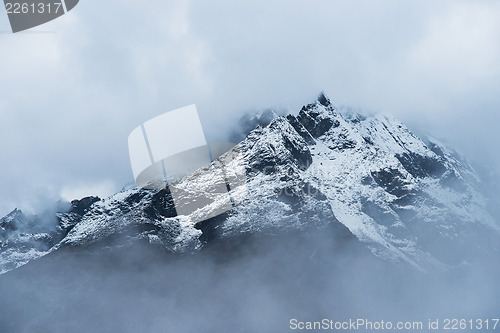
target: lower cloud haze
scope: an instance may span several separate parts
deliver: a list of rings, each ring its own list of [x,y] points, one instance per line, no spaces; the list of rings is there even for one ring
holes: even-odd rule
[[[319,321],[327,318],[337,321],[362,319],[374,322],[423,322],[425,329],[429,320],[442,322],[447,318],[479,319],[498,318],[498,265],[491,262],[479,262],[469,267],[447,272],[421,273],[404,267],[394,267],[375,258],[368,251],[348,242],[340,244],[325,230],[308,233],[289,234],[284,237],[248,242],[243,246],[204,249],[201,253],[176,258],[148,247],[135,246],[116,251],[93,253],[91,248],[83,252],[68,251],[43,258],[33,266],[29,265],[0,277],[3,303],[0,318],[0,328],[6,332],[28,332],[41,329],[53,332],[117,332],[155,332],[169,330],[180,332],[212,331],[229,332],[239,331],[246,332],[262,331],[290,332],[292,318],[302,322]]]

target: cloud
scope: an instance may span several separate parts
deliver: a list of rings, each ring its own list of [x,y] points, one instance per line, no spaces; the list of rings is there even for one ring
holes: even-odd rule
[[[314,99],[319,91],[325,90],[337,105],[345,105],[392,114],[413,127],[447,139],[472,159],[497,163],[494,143],[500,98],[497,89],[499,83],[499,5],[494,1],[401,2],[397,1],[283,1],[154,1],[145,6],[135,1],[112,0],[98,5],[84,0],[68,14],[30,32],[18,34],[0,34],[1,63],[0,134],[1,171],[0,215],[43,197],[57,197],[63,189],[77,187],[83,183],[116,184],[116,189],[133,179],[127,149],[127,135],[139,124],[169,110],[196,103],[209,140],[224,140],[240,116],[249,110],[271,107],[289,108],[292,112]],[[6,15],[0,25],[8,29]]]
[[[73,187],[63,187],[60,194],[61,198],[69,202],[76,199],[79,199],[90,196],[97,196],[101,198],[105,198],[113,194],[117,187],[116,185],[110,181],[103,181],[103,182],[92,184],[85,183],[77,185]]]
[[[457,2],[443,14],[432,18],[428,24],[426,36],[418,42],[411,56],[411,60],[418,69],[423,69],[433,74],[435,78],[451,84],[456,84],[459,90],[468,88],[467,82],[489,78],[497,76],[500,69],[500,65],[497,61],[500,55],[500,46],[495,42],[500,35],[500,24],[497,19],[500,14],[500,4],[488,5],[481,3],[472,3],[468,4]]]

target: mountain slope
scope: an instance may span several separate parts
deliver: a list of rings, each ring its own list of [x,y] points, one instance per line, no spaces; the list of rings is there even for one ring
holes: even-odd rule
[[[467,262],[477,256],[498,255],[500,227],[487,208],[492,205],[482,190],[482,179],[473,168],[451,149],[434,140],[421,140],[400,122],[383,116],[368,116],[336,110],[322,93],[316,102],[303,107],[297,116],[277,117],[266,126],[253,129],[243,141],[209,165],[160,190],[130,189],[103,200],[95,200],[80,214],[59,212],[57,228],[64,229],[61,239],[31,257],[37,256],[66,247],[82,247],[97,243],[106,244],[107,240],[119,238],[121,245],[140,239],[164,247],[173,253],[195,251],[211,243],[226,241],[248,235],[284,235],[291,232],[333,228],[340,239],[358,240],[370,248],[374,254],[390,261],[407,263],[419,269],[439,267],[445,269]],[[183,205],[189,206],[201,198],[205,204],[187,215],[177,216],[177,210],[184,211],[174,199],[171,191],[182,190]],[[219,190],[221,184],[230,186],[230,196],[223,196]],[[11,248],[3,242],[3,249]]]
[[[315,137],[316,144],[311,146],[313,162],[306,172],[306,177],[326,195],[338,219],[360,239],[366,242],[377,253],[385,257],[402,259],[424,266],[429,263],[455,265],[479,253],[498,250],[493,247],[497,244],[499,227],[487,209],[488,200],[480,191],[480,178],[471,166],[458,157],[456,153],[434,141],[425,142],[418,138],[401,123],[393,119],[379,116],[367,117],[355,114],[341,114],[335,111],[330,103],[323,104],[318,102],[302,109],[297,118]],[[321,124],[328,120],[327,127]]]

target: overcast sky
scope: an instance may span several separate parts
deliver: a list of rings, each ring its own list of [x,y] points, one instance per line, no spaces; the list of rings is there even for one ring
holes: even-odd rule
[[[393,115],[410,126],[447,140],[470,159],[487,163],[498,163],[498,129],[500,114],[500,1],[333,1],[289,0],[255,1],[144,1],[119,0],[95,1],[81,0],[77,7],[59,19],[25,33],[11,34],[6,13],[0,13],[0,182],[0,216],[17,207],[33,212],[61,197],[69,199],[91,194],[109,195],[133,179],[127,148],[127,135],[142,122],[172,109],[196,103],[209,140],[222,139],[242,113],[260,108],[278,107],[297,112],[301,105],[311,102],[324,89],[334,103]]]

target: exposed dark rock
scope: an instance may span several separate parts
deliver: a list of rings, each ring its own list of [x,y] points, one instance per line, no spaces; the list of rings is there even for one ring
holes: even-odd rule
[[[284,137],[284,144],[287,149],[291,152],[292,157],[296,160],[298,165],[300,169],[304,170],[308,168],[312,162],[312,156],[309,150],[306,145],[296,144],[298,143],[293,141],[288,137]]]
[[[446,170],[446,166],[438,159],[420,155],[412,152],[407,152],[409,153],[397,154],[396,157],[401,163],[406,170],[415,177],[424,178],[429,176],[434,177],[441,177]]]
[[[321,112],[317,109],[317,105],[313,104],[302,108],[297,118],[298,120],[307,130],[314,138],[318,138],[325,133],[332,127],[338,127],[340,124],[338,120],[327,116]],[[333,112],[333,109],[328,111]]]
[[[207,243],[217,239],[221,239],[223,233],[220,228],[226,220],[231,213],[229,211],[224,213],[216,216],[203,221],[199,222],[195,224],[195,228],[202,231],[202,235],[199,238],[202,243]]]
[[[154,220],[161,219],[167,217],[174,217],[178,215],[176,211],[172,196],[167,186],[167,188],[160,190],[153,195],[152,198],[144,210],[148,218]]]
[[[89,210],[93,203],[102,200],[98,197],[94,196],[88,196],[90,197],[86,197],[79,200],[75,200],[71,201],[71,207],[69,213],[74,213],[82,216]]]
[[[371,174],[376,183],[389,193],[400,197],[410,192],[404,187],[406,184],[404,180],[404,177],[399,170],[395,169],[386,168],[378,171],[371,172]]]
[[[316,143],[314,139],[311,135],[305,128],[297,119],[295,116],[291,115],[287,115],[287,119],[300,136],[305,140],[308,145],[313,145]]]
[[[317,99],[319,103],[326,107],[330,106],[331,104],[331,102],[329,98],[323,92],[321,92]]]

